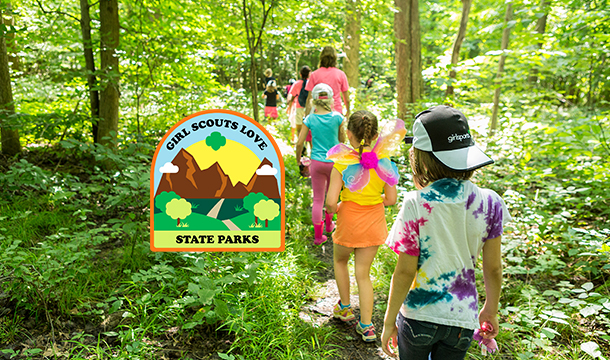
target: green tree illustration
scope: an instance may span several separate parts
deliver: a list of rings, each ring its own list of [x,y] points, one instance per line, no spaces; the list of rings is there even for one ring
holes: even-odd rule
[[[262,200],[270,200],[262,193],[249,193],[243,200],[243,205],[245,209],[253,215],[254,215],[255,219],[255,224],[258,224],[258,218],[255,213],[254,208],[254,206]]]
[[[174,192],[172,191],[168,192],[164,191],[155,197],[155,207],[164,212],[166,211],[166,207],[167,203],[168,203],[174,199],[180,199],[181,197]]]
[[[272,220],[278,216],[280,212],[280,208],[278,204],[272,200],[262,200],[254,205],[254,212],[255,216],[256,216],[262,220],[265,220],[265,227],[268,227],[268,220]]]
[[[167,215],[174,219],[177,219],[177,226],[181,225],[180,224],[180,219],[184,219],[192,213],[192,205],[187,200],[183,199],[174,199],[167,203],[166,207],[166,211]]]
[[[205,139],[206,145],[210,147],[216,151],[226,144],[226,137],[222,136],[220,132],[213,132]]]

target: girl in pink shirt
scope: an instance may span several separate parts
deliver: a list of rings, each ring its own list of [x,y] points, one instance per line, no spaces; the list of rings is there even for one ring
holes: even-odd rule
[[[333,46],[325,46],[320,54],[320,61],[319,68],[309,75],[309,79],[304,90],[311,91],[318,83],[324,83],[329,85],[333,89],[334,110],[343,114],[343,109],[341,99],[342,98],[346,109],[345,118],[349,117],[350,112],[349,95],[349,86],[347,78],[344,72],[336,67],[337,61],[337,53]],[[311,97],[311,92],[307,100],[306,110],[305,115],[309,114]]]

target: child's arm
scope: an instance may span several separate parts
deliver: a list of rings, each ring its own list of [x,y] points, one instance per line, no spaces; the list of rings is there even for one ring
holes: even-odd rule
[[[388,305],[384,319],[384,326],[381,339],[383,351],[390,356],[394,356],[393,352],[388,347],[388,343],[391,338],[395,347],[397,343],[397,335],[396,318],[401,306],[407,295],[415,277],[417,272],[418,256],[407,255],[406,253],[400,253],[398,259],[391,281]]]
[[[342,174],[335,168],[333,168],[331,173],[330,182],[326,198],[326,212],[329,214],[334,214],[337,210],[339,196],[343,185]]]
[[[338,136],[339,143],[345,143],[346,137],[345,126],[346,128],[346,121],[344,120],[339,127]]]
[[[309,131],[309,128],[304,124],[303,123],[299,137],[297,141],[296,154],[296,155],[297,164],[300,164],[302,151],[303,151],[303,147]]]
[[[502,270],[501,247],[501,236],[486,240],[483,250],[483,273],[486,296],[485,303],[479,315],[479,322],[482,324],[487,321],[493,326],[492,332],[481,332],[482,338],[491,339],[498,335],[499,327],[497,316],[502,283]]]
[[[384,194],[382,194],[383,202],[384,206],[391,206],[395,204],[397,200],[397,191],[396,186],[391,186],[386,183],[384,186]]]
[[[343,101],[346,109],[345,118],[348,119],[350,115],[350,106],[349,93],[349,89],[348,91],[342,92]]]

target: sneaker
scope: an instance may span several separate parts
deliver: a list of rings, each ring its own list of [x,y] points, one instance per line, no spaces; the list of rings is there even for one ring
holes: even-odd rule
[[[374,342],[376,338],[374,325],[372,324],[363,328],[361,327],[360,322],[359,320],[356,326],[356,332],[361,335],[362,335],[362,339],[366,342]]]
[[[355,315],[353,313],[350,306],[343,309],[341,309],[340,303],[340,299],[339,301],[335,306],[333,310],[333,317],[337,318],[345,322],[350,321],[355,319]]]

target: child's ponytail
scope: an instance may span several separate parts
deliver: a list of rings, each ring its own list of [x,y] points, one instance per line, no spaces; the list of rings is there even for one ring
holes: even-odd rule
[[[370,146],[371,138],[370,133],[371,135],[372,125],[372,120],[366,113],[362,115],[362,122],[361,122],[363,130],[362,138],[360,143],[359,150],[360,158],[362,155],[362,151],[363,153],[364,146]]]
[[[377,119],[375,115],[365,110],[355,111],[350,117],[348,124],[348,129],[360,140],[359,153],[361,157],[365,146],[370,146],[373,139],[376,137],[378,129]]]

